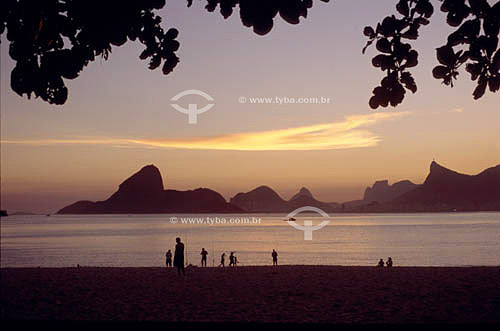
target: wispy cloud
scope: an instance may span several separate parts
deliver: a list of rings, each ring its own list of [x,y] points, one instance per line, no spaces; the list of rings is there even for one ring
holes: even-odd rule
[[[449,112],[456,113],[460,113],[464,112],[464,109],[462,108],[456,108],[449,110]]]
[[[396,119],[409,114],[408,112],[378,112],[362,115],[356,115],[345,117],[342,121],[292,128],[264,131],[237,133],[205,137],[170,138],[148,139],[109,138],[97,139],[53,139],[31,140],[3,140],[2,143],[11,144],[38,145],[77,145],[81,144],[96,145],[109,145],[115,147],[146,147],[209,150],[265,151],[306,150],[325,150],[370,147],[378,144],[382,139],[366,128],[374,125],[382,121]]]

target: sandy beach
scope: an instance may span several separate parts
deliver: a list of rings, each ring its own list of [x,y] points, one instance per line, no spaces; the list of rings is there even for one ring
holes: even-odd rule
[[[174,269],[158,268],[112,268],[92,267],[70,268],[1,268],[1,319],[44,320],[142,320],[189,322],[246,322],[379,323],[463,323],[500,322],[500,267],[399,267],[379,269],[374,267],[334,266],[281,266],[277,267],[188,268],[185,278],[178,277]]]

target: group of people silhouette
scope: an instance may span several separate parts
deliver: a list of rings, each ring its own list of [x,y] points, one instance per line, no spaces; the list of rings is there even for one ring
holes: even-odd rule
[[[184,260],[184,245],[181,241],[181,237],[177,237],[176,242],[175,249],[173,257],[173,266],[176,268],[179,275],[185,275]],[[206,268],[207,264],[207,260],[208,252],[203,247],[200,253],[201,257],[201,266]],[[231,251],[229,257],[229,267],[237,266],[238,262],[237,256]],[[166,253],[166,267],[172,267],[172,253],[170,249]],[[273,266],[278,266],[278,259],[277,261],[278,254],[274,248],[271,254],[273,261]],[[225,261],[226,253],[222,252],[219,267],[225,267]]]
[[[235,266],[237,266],[238,261],[236,255],[235,256],[234,252],[230,252],[229,259],[229,265],[230,267]],[[223,252],[221,255],[221,257],[220,264],[217,266],[221,267],[225,267],[225,258],[226,254]]]
[[[181,241],[181,238],[177,237],[173,259],[173,266],[177,268],[178,275],[185,275],[184,262],[184,245]],[[388,257],[386,262],[381,258],[378,263],[377,267],[383,268],[385,264],[385,266],[389,268],[393,266],[393,262],[391,257]],[[207,260],[208,252],[203,247],[200,253],[201,257],[201,266],[206,268],[207,264]],[[238,261],[235,252],[230,252],[229,259],[229,267],[237,266]],[[172,267],[172,253],[170,249],[166,253],[166,267]],[[278,254],[274,248],[271,254],[273,262],[273,266],[278,266]],[[219,267],[225,267],[225,261],[226,253],[222,252]]]
[[[387,262],[386,260],[385,264],[387,267],[391,267],[393,266],[393,262],[391,257],[388,257]],[[383,259],[380,259],[377,266],[380,267],[384,267],[384,263]]]

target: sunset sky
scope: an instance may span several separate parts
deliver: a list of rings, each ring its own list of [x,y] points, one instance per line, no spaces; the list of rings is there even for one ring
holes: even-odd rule
[[[143,46],[132,42],[114,48],[108,61],[99,58],[83,70],[78,79],[67,81],[70,97],[64,106],[52,106],[39,99],[21,98],[10,89],[10,73],[14,65],[8,54],[8,45],[4,34],[1,41],[1,208],[11,211],[53,212],[77,200],[97,200],[107,198],[123,180],[147,164],[155,164],[162,173],[165,187],[182,190],[206,187],[216,190],[228,200],[238,192],[247,191],[264,184],[273,188],[287,200],[303,186],[309,188],[317,199],[328,202],[361,199],[365,187],[377,180],[387,179],[391,182],[407,179],[419,184],[424,180],[433,157],[441,164],[462,173],[473,174],[500,163],[500,95],[488,92],[477,102],[471,97],[475,84],[463,70],[454,89],[446,87],[432,77],[432,69],[437,63],[434,49],[443,45],[451,29],[437,8],[430,25],[422,28],[420,40],[412,43],[419,52],[419,66],[412,71],[420,90],[414,95],[407,93],[404,103],[396,108],[372,110],[367,105],[373,88],[378,85],[383,73],[370,65],[376,49],[370,48],[364,56],[360,53],[367,39],[362,35],[363,26],[374,25],[387,15],[395,12],[395,0],[338,0],[330,3],[316,1],[307,18],[297,25],[291,25],[276,16],[273,30],[265,36],[259,36],[241,24],[238,10],[226,21],[218,12],[208,13],[201,2],[194,1],[192,8],[186,8],[186,1],[169,1],[159,13],[163,18],[162,27],[179,29],[179,64],[169,76],[147,69],[147,62],[138,59]],[[172,97],[187,89],[201,90],[213,97],[214,108],[198,116],[197,124],[188,125],[188,117],[170,107]],[[241,96],[247,97],[330,98],[330,104],[262,104],[238,103]],[[185,101],[203,106],[208,102],[199,96]]]

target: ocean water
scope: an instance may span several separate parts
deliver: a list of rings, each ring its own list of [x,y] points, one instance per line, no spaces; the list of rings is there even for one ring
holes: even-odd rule
[[[304,232],[289,225],[282,214],[230,215],[33,215],[15,215],[1,218],[1,267],[69,267],[78,265],[85,266],[165,266],[165,251],[175,247],[175,237],[181,237],[186,246],[186,263],[199,265],[201,247],[209,251],[208,266],[218,266],[221,252],[235,252],[240,265],[272,265],[271,250],[277,249],[279,264],[336,265],[376,265],[379,259],[391,256],[396,266],[473,266],[500,265],[500,213],[426,213],[422,214],[334,214],[325,219],[301,213],[295,223],[302,225],[308,219],[315,225],[324,220],[330,221],[327,225],[312,233],[312,240],[304,240]]]

